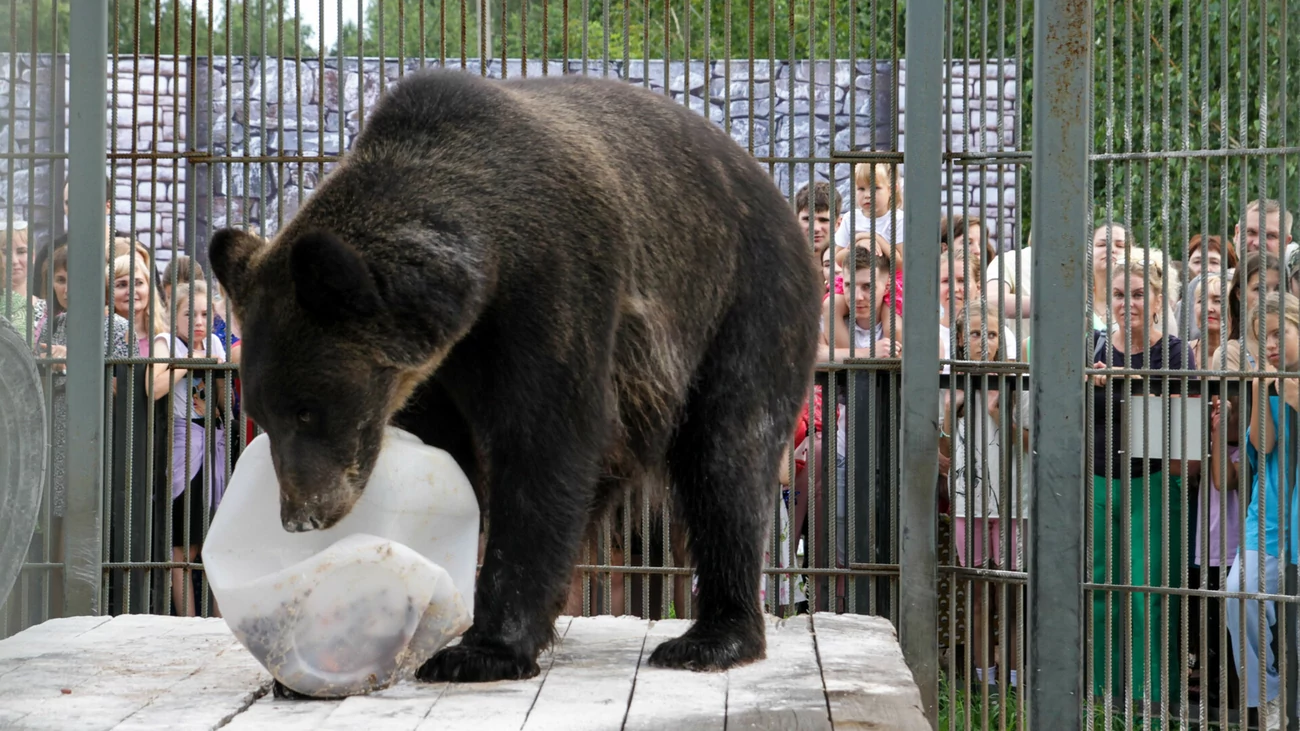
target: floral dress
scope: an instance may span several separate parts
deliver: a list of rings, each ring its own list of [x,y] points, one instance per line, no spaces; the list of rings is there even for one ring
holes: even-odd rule
[[[28,296],[15,292],[9,292],[6,298],[0,298],[0,316],[8,319],[15,329],[23,338],[27,337],[28,322],[37,323],[45,316],[46,304],[44,300]]]

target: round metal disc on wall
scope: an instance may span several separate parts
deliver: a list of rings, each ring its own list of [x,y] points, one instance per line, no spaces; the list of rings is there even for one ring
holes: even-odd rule
[[[0,410],[0,524],[5,527],[0,532],[0,607],[4,604],[22,568],[37,522],[46,469],[48,442],[47,420],[37,368],[31,348],[7,320],[0,316],[0,404],[5,404]]]

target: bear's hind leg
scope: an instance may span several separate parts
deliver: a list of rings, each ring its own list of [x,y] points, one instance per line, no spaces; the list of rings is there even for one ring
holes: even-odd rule
[[[668,453],[674,502],[687,534],[688,544],[698,580],[697,618],[684,635],[661,644],[648,659],[652,666],[717,672],[765,657],[765,631],[760,599],[763,544],[776,490],[774,479],[781,452],[787,405],[792,416],[798,393],[797,375],[780,368],[765,373],[760,370],[773,361],[754,357],[750,348],[723,337],[705,362]]]

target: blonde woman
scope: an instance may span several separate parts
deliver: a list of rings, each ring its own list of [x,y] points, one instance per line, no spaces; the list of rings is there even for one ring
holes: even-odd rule
[[[1102,331],[1106,329],[1109,298],[1108,291],[1111,283],[1109,273],[1119,272],[1114,262],[1122,258],[1130,246],[1136,246],[1128,227],[1118,222],[1106,222],[1095,229],[1091,240],[1092,254],[1093,284],[1091,318],[1093,331]]]
[[[12,228],[6,230],[3,242],[0,246],[0,277],[8,271],[8,278],[0,291],[5,296],[0,299],[0,316],[9,320],[20,334],[26,337],[28,326],[39,321],[45,313],[46,302],[30,295],[28,288],[28,245],[27,222],[19,220],[14,222]]]
[[[113,259],[112,276],[109,286],[109,294],[115,313],[125,318],[132,323],[134,336],[132,341],[134,353],[148,353],[151,348],[150,344],[155,336],[168,333],[166,311],[154,283],[151,270],[146,259],[137,254],[120,256]]]
[[[1164,379],[1148,375],[1138,379],[1097,374],[1091,377],[1094,414],[1092,580],[1100,585],[1130,582],[1134,586],[1182,586],[1185,531],[1182,515],[1180,462],[1170,462],[1167,494],[1161,459],[1129,458],[1124,440],[1127,397],[1160,393],[1149,388]],[[1169,658],[1177,656],[1180,603],[1174,596],[1097,590],[1092,592],[1094,649],[1092,690],[1095,696],[1123,699],[1131,681],[1136,698],[1154,704],[1178,696],[1183,674],[1175,670]],[[1112,261],[1112,275],[1100,293],[1105,295],[1113,328],[1099,337],[1091,355],[1093,368],[1176,370],[1195,368],[1195,358],[1179,337],[1166,330],[1166,274],[1161,260],[1132,249]]]
[[[1022,428],[1018,398],[1014,391],[976,389],[969,392],[959,388],[946,391],[942,399],[943,413],[940,423],[940,452],[949,469],[956,554],[961,566],[1017,571],[1023,569],[1020,547],[1029,508],[1024,490],[1024,460],[1022,439],[1017,436]],[[956,360],[1007,362],[1009,341],[1003,341],[1006,330],[998,310],[979,298],[971,302],[968,311],[954,320]],[[996,683],[996,657],[988,631],[999,626],[996,619],[974,612],[971,655],[977,683]],[[972,606],[983,606],[985,594],[995,613],[1005,616],[1017,600],[1004,604],[987,582],[975,580],[970,583]],[[1019,655],[1013,631],[1004,640],[1009,646],[1010,667],[1006,676],[1011,686],[1018,686]],[[1004,554],[1003,543],[1008,543],[1010,549]]]

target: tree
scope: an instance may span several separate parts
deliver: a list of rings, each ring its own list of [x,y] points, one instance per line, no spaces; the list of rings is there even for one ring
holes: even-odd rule
[[[1230,237],[1247,201],[1256,197],[1285,198],[1294,213],[1300,187],[1299,161],[1294,154],[1243,155],[1244,151],[1294,146],[1294,137],[1284,137],[1286,114],[1300,98],[1300,44],[1285,37],[1300,27],[1300,4],[1267,2],[1262,16],[1256,4],[1171,0],[1166,9],[1130,1],[1099,5],[1095,23],[1094,152],[1107,157],[1094,164],[1094,203],[1098,218],[1119,218],[1133,222],[1140,242],[1181,255],[1183,243],[1196,232]],[[1217,151],[1213,157],[1168,156],[1188,149]],[[1125,155],[1149,155],[1151,159],[1115,159]]]
[[[70,0],[36,0],[32,2],[16,2],[12,0],[0,7],[0,53],[37,53],[64,52],[68,51],[68,40],[70,25]]]
[[[1182,243],[1196,232],[1230,234],[1247,200],[1258,196],[1285,198],[1293,212],[1300,208],[1300,157],[1294,154],[1242,154],[1294,145],[1293,134],[1284,138],[1283,116],[1300,102],[1300,41],[1286,39],[1300,28],[1300,2],[1225,3],[1221,0],[1121,0],[1094,3],[1093,64],[1094,216],[1132,222],[1139,241],[1181,253]],[[458,60],[479,58],[684,60],[849,58],[890,61],[907,57],[905,0],[504,0],[368,0],[361,26],[346,24],[329,56],[415,58]],[[181,0],[139,0],[140,18],[134,18],[135,0],[112,0],[111,46],[122,52],[312,57],[314,32],[293,17],[291,0],[212,0],[212,19],[200,4]],[[999,3],[948,3],[944,55],[949,58],[1006,60],[1018,65],[1019,100],[1033,99],[1033,0],[1009,0]],[[67,50],[69,0],[37,0],[0,9],[0,27],[10,23],[17,33],[0,32],[8,50],[29,51]],[[1031,149],[1033,105],[1019,104],[1019,149]],[[1027,184],[1019,198],[1026,231],[1031,211]],[[1190,156],[1187,150],[1212,150],[1211,155]],[[491,22],[491,33],[479,33],[484,20]]]
[[[193,0],[109,0],[109,51],[124,55],[224,55],[311,56],[317,54],[311,42],[315,30],[292,14],[292,0],[214,0],[210,5],[216,20],[217,32],[205,10]],[[13,28],[13,32],[0,29],[0,52],[44,53],[69,51],[70,0],[35,0],[29,3],[10,2],[7,13],[0,9],[0,27]]]
[[[315,34],[314,29],[292,13],[293,5],[292,0],[230,0],[217,3],[211,53],[215,55],[260,56],[287,58],[316,56],[317,52],[311,41]]]
[[[138,4],[121,0],[114,0],[109,6],[110,24],[109,49],[123,55],[188,55],[200,52],[210,44],[211,30],[207,18],[200,13],[196,15],[192,8],[175,0],[139,0]]]
[[[486,0],[369,0],[364,14],[364,33],[348,25],[339,34],[345,56],[363,56],[446,58],[500,58],[503,54],[509,58],[528,58],[651,59],[698,59],[709,58],[789,58],[828,57],[830,36],[814,30],[828,27],[834,13],[838,54],[844,58],[851,39],[858,47],[858,54],[889,52],[892,44],[882,41],[903,28],[892,3],[868,3],[837,0],[833,3],[786,3],[762,0],[742,4],[723,0],[711,0],[707,3],[659,0],[506,0],[503,15],[501,2]],[[491,22],[490,32],[480,34],[482,17]],[[483,54],[484,36],[491,38],[491,47]],[[752,21],[754,32],[752,43],[748,33]]]

